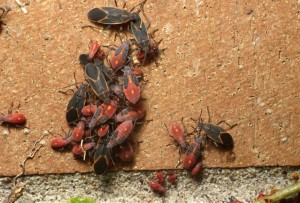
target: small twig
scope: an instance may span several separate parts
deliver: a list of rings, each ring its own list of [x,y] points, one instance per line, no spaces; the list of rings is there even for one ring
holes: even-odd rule
[[[34,143],[32,150],[31,148],[31,153],[28,155],[27,156],[24,160],[20,165],[21,169],[22,167],[22,172],[15,176],[13,180],[14,187],[15,185],[16,187],[16,182],[19,177],[25,174],[25,165],[27,160],[32,159],[33,159],[36,154],[40,149],[40,148],[44,146],[44,144],[40,144],[41,140],[47,135],[49,134],[45,133]],[[36,145],[39,144],[38,146]]]
[[[271,203],[278,202],[278,201],[286,198],[296,194],[300,192],[300,182],[298,182],[286,188],[279,190],[274,194],[268,196],[264,196],[264,197],[257,200],[253,203]]]
[[[14,186],[14,187],[7,198],[4,202],[5,203],[14,203],[17,199],[21,197],[22,194],[24,189],[25,189],[25,185],[22,183],[20,183]]]
[[[23,12],[26,14],[29,12],[27,10],[22,3],[18,0],[15,0],[15,1]]]

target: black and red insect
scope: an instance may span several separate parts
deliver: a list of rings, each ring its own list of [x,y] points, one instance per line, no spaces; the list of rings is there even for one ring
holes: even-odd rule
[[[99,175],[105,173],[110,166],[112,162],[111,161],[111,150],[107,148],[107,143],[104,139],[100,139],[97,144],[95,150],[94,155],[94,159],[93,164],[94,172]]]
[[[136,104],[140,97],[141,88],[138,81],[136,77],[129,66],[125,66],[124,70],[123,83],[123,91],[127,99],[131,104]]]

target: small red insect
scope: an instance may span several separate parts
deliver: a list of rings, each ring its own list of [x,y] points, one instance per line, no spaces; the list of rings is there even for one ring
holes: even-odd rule
[[[173,184],[177,183],[176,182],[176,178],[177,179],[173,172],[169,172],[168,175],[168,181],[172,183]]]
[[[93,116],[89,124],[89,128],[91,129],[95,129],[94,128],[98,123],[99,120],[103,117],[105,109],[107,108],[107,105],[104,103],[103,103],[99,106],[98,107]]]
[[[85,131],[85,120],[82,120],[79,122],[78,123],[74,129],[73,128],[72,137],[74,142],[80,142],[82,139],[84,135]]]
[[[263,198],[265,195],[262,193],[260,193],[259,195],[258,193],[257,200]]]
[[[124,109],[119,113],[117,114],[115,118],[116,122],[122,122],[126,120],[130,120],[134,121],[139,120],[137,119],[141,116],[139,116],[138,112],[136,112],[132,107],[128,107]]]
[[[129,48],[130,44],[130,42],[131,41],[127,40],[122,44],[121,44],[115,52],[112,52],[112,53],[109,60],[111,65],[111,68],[115,71],[116,71],[123,67],[128,57]]]
[[[110,149],[117,145],[119,145],[123,143],[128,137],[132,131],[133,129],[133,122],[131,121],[124,121],[124,122],[120,124],[112,134],[112,136],[108,144],[107,143],[107,148]]]
[[[90,51],[89,49],[88,59],[91,60],[91,59],[96,58],[100,60],[103,60],[104,59],[106,55],[104,51],[101,48],[98,42],[96,41],[91,40],[90,43],[89,47]]]
[[[102,124],[104,123],[108,120],[112,118],[116,112],[118,107],[116,102],[114,100],[110,100],[110,102],[106,109],[104,109],[103,116],[104,117],[100,118],[98,122],[100,123],[98,124]]]
[[[175,140],[180,146],[184,151],[187,147],[187,143],[184,136],[184,132],[182,127],[178,124],[176,123],[172,123],[170,127],[170,131],[172,136]]]
[[[128,101],[133,104],[137,103],[140,97],[141,88],[136,77],[129,66],[125,66],[124,70],[123,83],[123,91]]]
[[[82,108],[81,113],[84,115],[82,116],[89,117],[93,116],[97,109],[97,106],[95,105],[89,104],[91,105],[87,105]]]
[[[149,182],[149,184],[150,188],[155,192],[162,194],[163,193],[166,191],[164,187],[156,181],[152,180]]]
[[[107,134],[109,129],[109,125],[107,124],[103,124],[105,125],[100,126],[97,131],[98,136],[101,138],[103,137]]]
[[[66,138],[60,137],[54,138],[51,142],[51,147],[54,149],[61,149],[68,145],[68,144],[72,142],[72,137],[70,136]]]
[[[143,77],[144,73],[141,69],[137,68],[133,68],[132,70],[134,75],[141,78]]]
[[[25,124],[26,120],[26,118],[24,114],[18,113],[13,113],[3,116],[0,117],[0,124],[5,123],[5,124],[18,125]]]
[[[134,151],[130,143],[128,142],[124,142],[126,143],[121,144],[118,152],[117,155],[122,161],[129,162],[133,161],[134,157]]]
[[[194,168],[193,168],[191,172],[192,176],[197,176],[200,172],[202,168],[202,163],[200,162],[198,162]]]
[[[84,152],[89,150],[93,148],[94,146],[95,148],[95,143],[93,142],[89,142],[91,143],[86,143],[82,144],[82,147],[81,144],[77,144],[73,147],[72,152],[74,156],[80,156],[84,155]]]
[[[165,178],[163,173],[161,172],[157,172],[156,175],[158,182],[158,183],[163,184],[165,183]]]
[[[201,154],[201,149],[203,145],[202,140],[201,138],[197,138],[193,144],[189,147],[188,148],[185,153],[183,159],[184,160],[183,163],[184,167],[186,170],[190,170],[194,168],[199,161]]]

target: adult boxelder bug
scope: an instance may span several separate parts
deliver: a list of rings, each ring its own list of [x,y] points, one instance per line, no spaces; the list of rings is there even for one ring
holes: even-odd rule
[[[116,51],[111,53],[109,60],[111,67],[114,71],[116,71],[123,67],[128,58],[128,57],[130,42],[131,41],[127,40],[125,42],[121,44]]]
[[[164,187],[156,181],[152,180],[149,182],[149,184],[150,188],[155,192],[160,193],[164,193],[166,191]]]
[[[204,145],[202,140],[201,138],[197,138],[193,144],[187,148],[187,149],[184,155],[183,159],[183,163],[184,167],[186,170],[190,170],[194,168],[195,166],[199,161],[201,154],[201,150]]]
[[[81,111],[85,103],[86,96],[87,90],[87,85],[83,83],[82,83],[75,93],[74,93],[67,106],[66,114],[66,118],[68,123],[73,123],[77,121],[80,117],[81,115]]]
[[[204,131],[208,138],[210,138],[218,147],[219,145],[226,148],[233,148],[233,144],[234,145],[232,136],[224,129],[222,127],[218,126],[219,124],[224,123],[229,126],[229,129],[231,129],[237,125],[238,124],[230,125],[225,121],[223,120],[219,122],[215,125],[209,123],[210,121],[210,116],[208,107],[207,106],[208,118],[208,123],[203,123],[203,121],[200,114],[200,120],[201,120],[198,125],[199,129]]]
[[[147,29],[144,23],[141,19],[139,15],[137,15],[135,20],[130,22],[131,26],[131,30],[138,44],[145,53],[147,53],[149,50],[149,39],[147,31]]]
[[[93,164],[94,172],[99,175],[100,175],[106,172],[108,168],[111,164],[110,155],[110,149],[107,148],[107,142],[104,140],[100,139],[96,147],[94,155],[94,160]]]
[[[95,112],[89,124],[89,128],[91,129],[95,129],[94,128],[98,123],[99,120],[104,116],[104,112],[107,107],[108,106],[104,103],[103,103],[100,105],[99,106]]]
[[[109,103],[109,99],[110,91],[109,87],[103,73],[100,71],[98,67],[91,63],[87,63],[85,67],[85,77],[86,79],[89,83],[92,89],[96,95],[97,96],[101,99],[108,104]]]
[[[138,101],[140,97],[140,93],[141,89],[137,79],[136,77],[129,66],[125,66],[124,70],[123,83],[123,91],[127,99],[130,103],[134,104]]]
[[[111,87],[110,88],[118,97],[123,98],[125,97],[123,90],[123,86],[118,84],[113,84],[109,86]]]
[[[107,144],[107,148],[111,149],[112,148],[117,145],[119,145],[123,143],[128,137],[132,131],[133,129],[133,122],[131,121],[124,121],[124,122],[120,124],[112,134],[112,138],[111,136],[109,143]]]
[[[114,7],[107,7],[95,8],[91,10],[88,12],[88,16],[89,20],[95,23],[110,25],[115,25],[124,24],[130,21],[136,21],[138,14],[139,13],[131,13],[131,12],[135,7],[139,6],[143,7],[147,0],[144,0],[143,2],[139,4],[134,7],[129,11],[128,11]]]
[[[93,60],[95,61],[96,68],[97,66],[102,73],[103,73],[110,83],[112,83],[116,78],[114,74],[110,69],[105,66],[103,62],[97,59]]]

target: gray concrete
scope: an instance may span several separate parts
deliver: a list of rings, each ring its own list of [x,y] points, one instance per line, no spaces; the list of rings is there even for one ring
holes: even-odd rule
[[[38,202],[60,202],[67,200],[71,197],[79,196],[92,198],[100,202],[198,202],[209,202],[207,195],[212,202],[229,202],[229,198],[233,196],[245,202],[251,202],[256,195],[261,192],[268,192],[272,187],[281,188],[289,185],[294,182],[291,178],[291,172],[300,172],[300,168],[278,167],[274,168],[258,168],[236,169],[204,169],[198,179],[193,178],[185,171],[174,171],[178,178],[178,182],[176,188],[167,183],[168,190],[164,196],[160,196],[152,192],[148,185],[148,180],[154,178],[155,172],[148,171],[138,172],[117,172],[109,173],[103,176],[97,176],[93,173],[81,174],[43,175],[27,176],[19,179],[19,182],[23,182],[26,186],[22,196],[17,202],[21,203]],[[12,186],[10,177],[0,177],[0,203],[9,195]]]

